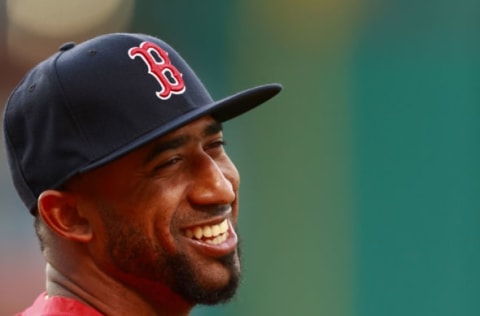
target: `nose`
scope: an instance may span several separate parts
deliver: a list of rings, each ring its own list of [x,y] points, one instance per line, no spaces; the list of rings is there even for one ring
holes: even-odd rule
[[[234,165],[230,162],[221,164],[216,161],[207,155],[202,155],[192,167],[191,173],[192,175],[192,181],[188,193],[190,202],[197,205],[229,205],[233,203],[236,197],[236,188],[235,190],[236,176],[238,179],[238,174]]]

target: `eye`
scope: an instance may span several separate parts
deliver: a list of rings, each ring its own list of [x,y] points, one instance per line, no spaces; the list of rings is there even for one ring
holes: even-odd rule
[[[226,146],[226,144],[225,140],[221,139],[219,140],[217,140],[210,143],[204,148],[207,150],[209,149],[222,148]]]
[[[218,139],[211,142],[207,143],[204,149],[207,152],[211,155],[219,154],[224,152],[224,147],[226,146],[226,142],[222,139]]]
[[[166,169],[170,167],[172,167],[179,163],[182,159],[178,156],[176,156],[171,158],[166,161],[156,165],[153,169],[153,172],[155,172]]]
[[[208,143],[206,145],[204,148],[205,152],[214,159],[220,157],[225,154],[225,150],[224,147],[226,143],[223,139],[219,139]]]

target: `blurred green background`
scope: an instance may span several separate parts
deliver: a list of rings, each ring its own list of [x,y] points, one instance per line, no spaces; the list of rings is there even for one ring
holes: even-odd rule
[[[195,308],[193,315],[247,315],[422,316],[480,316],[480,144],[480,1],[334,0],[152,1],[80,1],[51,1],[1,0],[0,5],[0,99],[3,105],[9,93],[27,69],[37,61],[54,52],[64,40],[80,40],[98,33],[124,30],[154,34],[172,44],[189,62],[216,99],[261,83],[280,82],[285,86],[281,95],[261,107],[225,125],[228,148],[242,175],[240,233],[242,238],[244,279],[237,297],[229,305]],[[32,220],[14,194],[3,152],[0,163],[0,284],[0,315],[7,315],[26,307],[43,288],[43,264],[33,232]]]

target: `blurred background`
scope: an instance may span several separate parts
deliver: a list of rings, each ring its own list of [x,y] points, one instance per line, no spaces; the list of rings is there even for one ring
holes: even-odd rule
[[[225,0],[221,1],[85,0],[0,0],[0,104],[4,105],[11,90],[29,68],[55,51],[62,42],[83,40],[97,34],[121,31],[150,33],[171,43],[195,69],[216,99],[254,85],[280,81],[284,86],[283,94],[263,106],[225,125],[228,148],[242,175],[240,232],[243,244],[243,283],[235,300],[224,306],[195,308],[193,315],[246,315],[421,316],[480,315],[480,1],[352,0]],[[33,231],[33,220],[14,192],[3,150],[0,162],[0,315],[10,315],[31,304],[44,287],[44,266]]]

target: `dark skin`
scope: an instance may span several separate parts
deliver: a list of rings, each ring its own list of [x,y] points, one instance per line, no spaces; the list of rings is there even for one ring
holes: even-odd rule
[[[74,177],[67,184],[64,191],[48,190],[42,193],[38,200],[38,211],[41,218],[40,233],[45,242],[44,254],[47,261],[47,291],[49,296],[59,295],[77,299],[93,307],[105,315],[187,315],[197,303],[212,304],[226,300],[234,294],[240,270],[235,229],[238,215],[239,173],[224,150],[222,128],[208,115],[170,133],[106,165]]]

